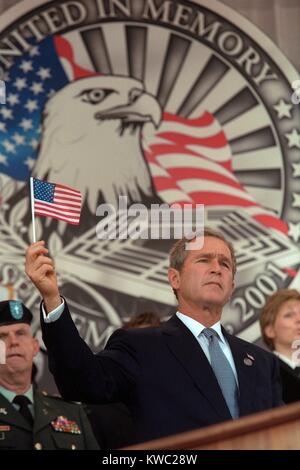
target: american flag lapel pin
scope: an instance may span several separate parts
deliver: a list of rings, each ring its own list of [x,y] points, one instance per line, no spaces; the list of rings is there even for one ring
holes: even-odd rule
[[[244,364],[248,366],[252,366],[254,362],[255,358],[254,360],[254,357],[247,353],[245,358],[244,359]]]

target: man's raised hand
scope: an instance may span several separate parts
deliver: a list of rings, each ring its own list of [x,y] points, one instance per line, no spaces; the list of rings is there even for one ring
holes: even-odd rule
[[[46,311],[49,313],[61,304],[61,300],[59,292],[56,274],[53,260],[48,255],[49,250],[45,246],[45,241],[39,241],[29,246],[26,252],[25,272],[40,292],[44,300]]]

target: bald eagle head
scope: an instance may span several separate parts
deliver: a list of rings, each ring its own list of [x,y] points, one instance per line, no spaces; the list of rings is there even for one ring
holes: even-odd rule
[[[130,200],[141,202],[143,195],[152,196],[152,184],[148,166],[145,160],[141,144],[141,132],[145,124],[150,123],[157,128],[161,119],[161,109],[156,99],[145,91],[142,82],[131,78],[111,76],[95,76],[81,79],[71,83],[57,92],[47,103],[44,111],[43,130],[40,150],[34,172],[34,176],[65,184],[81,190],[90,211],[94,213],[100,199],[117,206],[118,195],[127,195]]]

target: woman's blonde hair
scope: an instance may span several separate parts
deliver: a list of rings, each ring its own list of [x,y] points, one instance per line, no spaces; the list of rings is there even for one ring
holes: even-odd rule
[[[266,327],[270,325],[272,326],[274,325],[279,311],[282,305],[288,301],[293,300],[300,301],[300,292],[295,289],[280,289],[275,293],[268,298],[266,303],[261,312],[260,319],[259,318],[262,336],[267,346],[272,350],[274,350],[274,343],[273,339],[266,336],[265,331]]]

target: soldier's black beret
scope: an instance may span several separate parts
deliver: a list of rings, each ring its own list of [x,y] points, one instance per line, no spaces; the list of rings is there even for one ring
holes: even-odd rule
[[[19,300],[8,300],[0,302],[0,326],[8,325],[18,323],[25,323],[30,325],[32,320],[33,316],[29,309]]]

